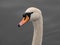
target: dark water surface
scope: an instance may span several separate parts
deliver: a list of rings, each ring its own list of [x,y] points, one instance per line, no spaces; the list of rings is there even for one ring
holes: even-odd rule
[[[22,17],[22,15],[27,8],[31,6],[33,6],[39,8],[42,12],[44,19],[44,34],[43,41],[43,45],[60,45],[60,0],[0,0],[0,45],[31,45],[31,43],[33,35],[33,26],[31,22],[29,22],[22,27],[20,28],[17,27],[17,25],[21,19]]]

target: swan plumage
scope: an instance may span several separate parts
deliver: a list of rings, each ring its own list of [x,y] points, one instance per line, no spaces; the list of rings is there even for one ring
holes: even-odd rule
[[[43,17],[41,12],[42,11],[35,7],[29,7],[25,12],[23,15],[23,17],[22,21],[20,21],[18,25],[19,27],[28,22],[29,20],[32,21],[34,27],[34,31],[33,36],[32,45],[42,45],[43,33]]]

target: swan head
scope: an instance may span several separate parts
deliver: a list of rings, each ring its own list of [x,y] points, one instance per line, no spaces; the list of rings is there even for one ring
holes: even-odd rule
[[[19,22],[18,27],[22,26],[23,25],[29,21],[35,21],[39,19],[41,15],[41,11],[37,8],[33,7],[29,7],[24,13],[23,15],[23,19]]]

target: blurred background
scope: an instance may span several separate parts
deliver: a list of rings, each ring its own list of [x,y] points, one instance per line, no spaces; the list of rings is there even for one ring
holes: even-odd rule
[[[43,45],[60,45],[60,0],[0,0],[0,45],[31,45],[32,41],[33,33],[34,32],[32,22],[29,22],[23,26],[19,28],[18,27],[17,25],[22,18],[22,15],[27,8],[32,6],[35,7],[39,8],[42,12],[42,14],[44,18],[44,28],[43,41]]]

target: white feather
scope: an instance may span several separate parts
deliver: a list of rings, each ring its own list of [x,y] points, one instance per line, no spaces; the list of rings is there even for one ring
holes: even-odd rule
[[[25,13],[28,12],[33,12],[33,14],[31,14],[30,22],[31,21],[32,21],[34,28],[34,32],[33,36],[32,45],[42,45],[43,32],[43,19],[42,15],[41,10],[38,10],[40,9],[33,7],[28,8],[25,12]]]

